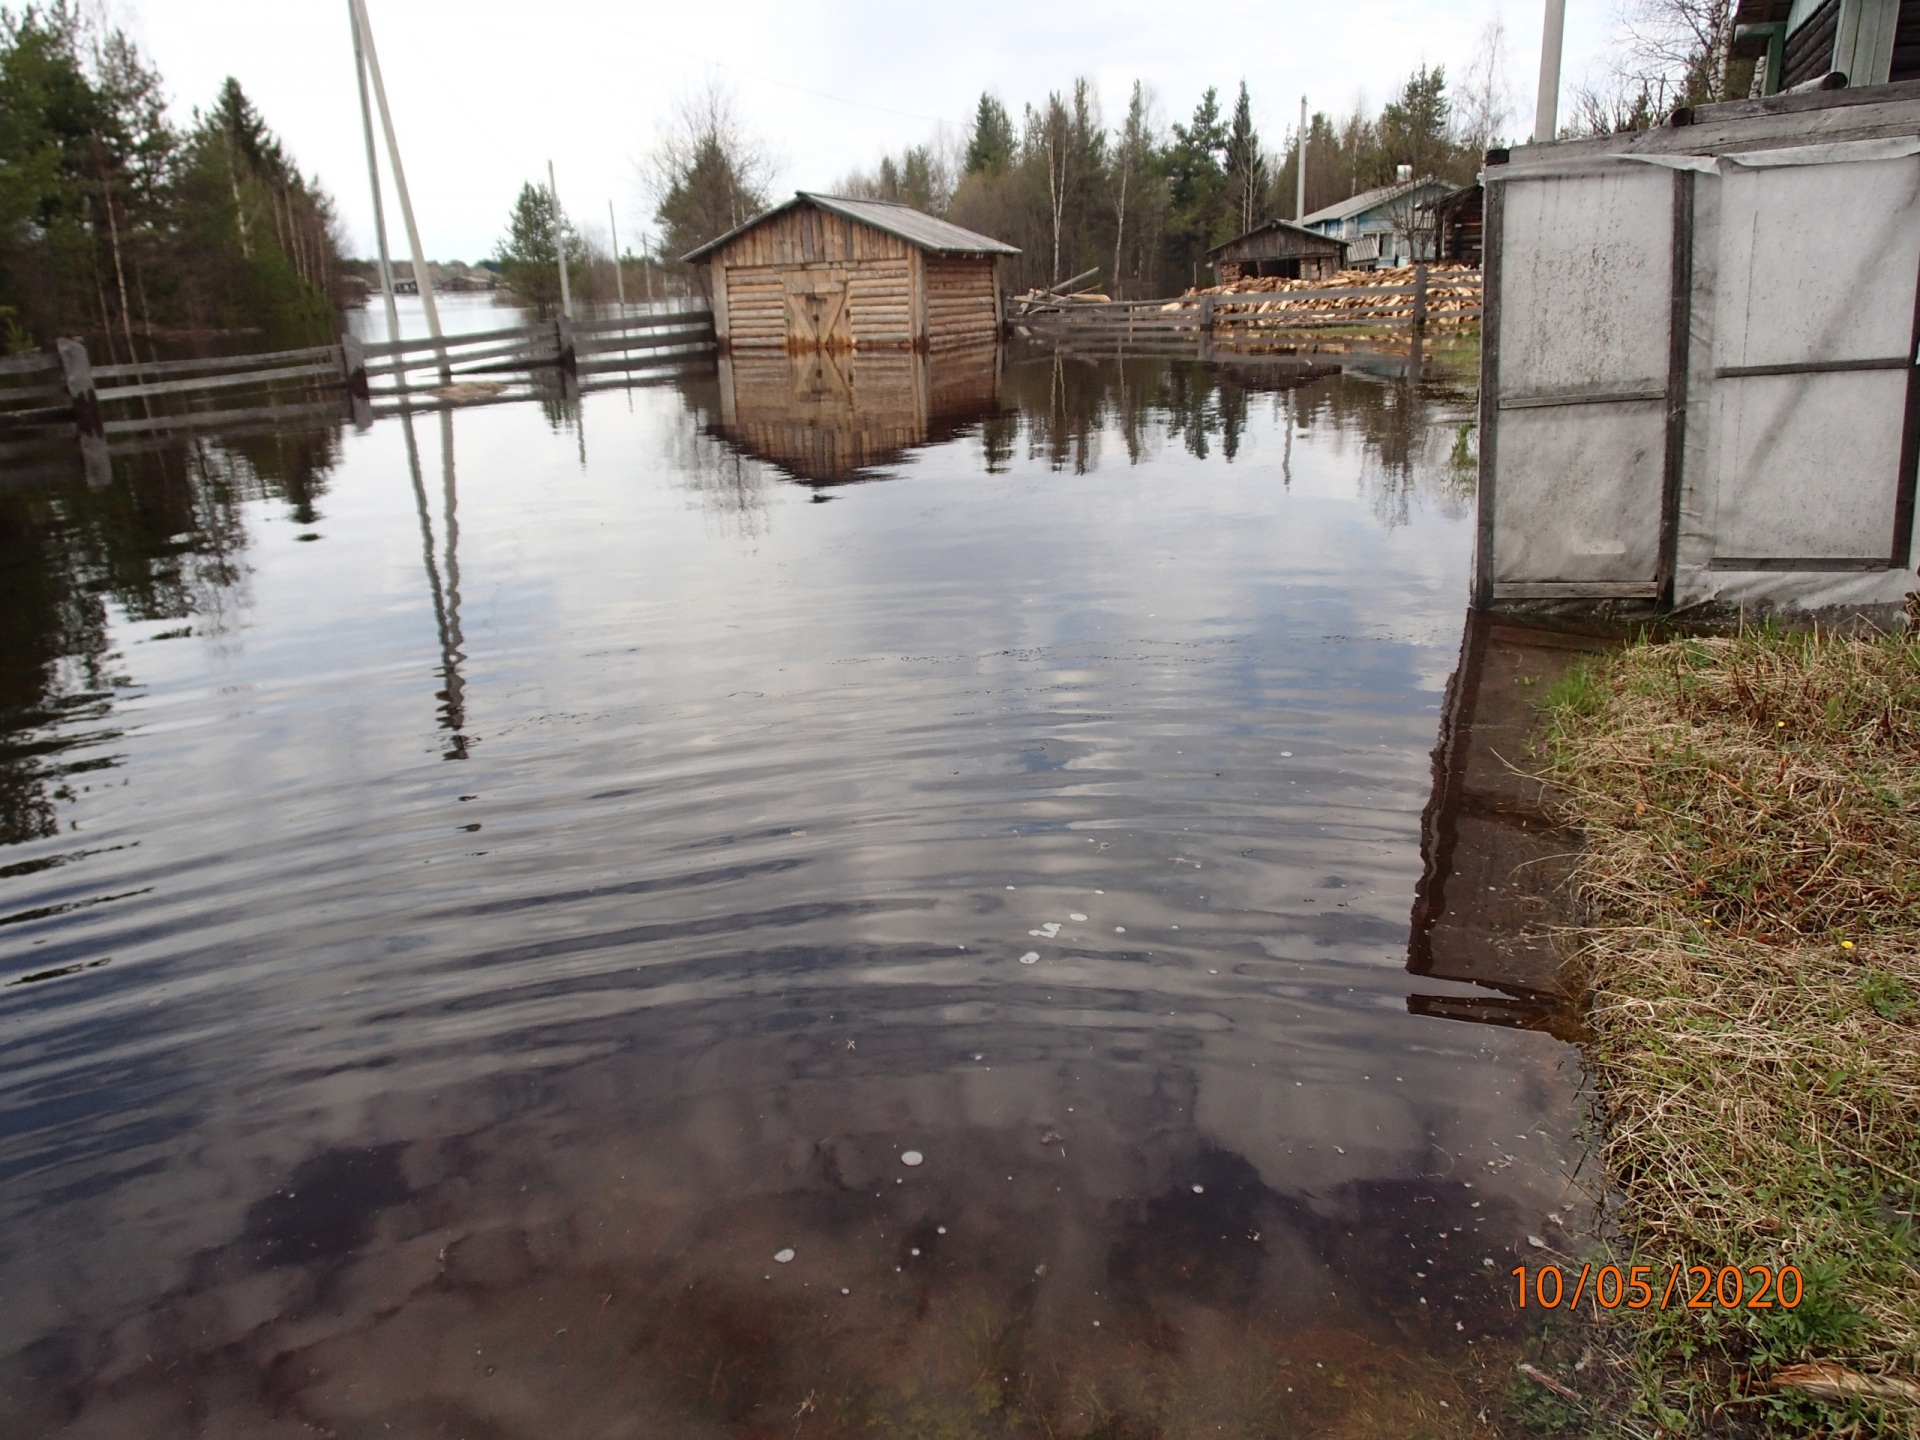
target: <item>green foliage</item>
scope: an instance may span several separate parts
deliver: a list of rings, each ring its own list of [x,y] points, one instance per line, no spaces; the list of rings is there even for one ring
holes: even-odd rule
[[[340,259],[331,204],[316,183],[303,178],[234,80],[227,81],[211,110],[184,135],[168,124],[160,79],[123,33],[96,24],[73,0],[55,0],[15,12],[0,10],[0,305],[5,306],[9,347],[59,335],[87,336],[110,358],[151,351],[157,331],[245,327],[291,337],[331,329],[339,293]]]
[[[761,150],[745,136],[734,112],[730,95],[712,86],[682,101],[674,126],[653,155],[651,184],[656,200],[655,218],[661,227],[664,253],[677,258],[730,231],[767,207],[771,164]]]
[[[1252,119],[1250,98],[1246,84],[1242,79],[1224,146],[1223,164],[1229,225],[1226,239],[1251,229],[1265,220],[1268,169]]]
[[[1272,218],[1294,216],[1302,146],[1294,134],[1277,156],[1266,148],[1254,122],[1254,98],[1243,80],[1228,109],[1217,87],[1204,91],[1188,119],[1162,130],[1154,120],[1150,98],[1136,81],[1123,121],[1108,133],[1100,128],[1098,97],[1084,79],[1027,110],[1018,134],[999,100],[981,95],[945,214],[949,219],[1022,247],[1023,256],[1008,267],[1015,288],[1041,286],[1096,265],[1103,267],[1102,289],[1136,298],[1212,282],[1207,250]],[[1458,184],[1471,179],[1480,161],[1473,145],[1452,139],[1453,107],[1444,68],[1423,66],[1410,75],[1375,119],[1357,110],[1341,121],[1315,113],[1306,128],[1307,209],[1317,210],[1364,190],[1393,183],[1399,165]],[[853,193],[893,195],[923,205],[900,164],[883,160],[879,173],[849,180]]]
[[[1916,999],[1913,990],[1899,977],[1874,968],[1868,972],[1862,982],[1862,995],[1867,1005],[1883,1019],[1899,1020],[1915,1007]]]
[[[1169,187],[1169,209],[1166,228],[1169,257],[1177,268],[1189,269],[1203,262],[1206,250],[1231,234],[1221,233],[1230,230],[1225,163],[1228,135],[1220,114],[1217,91],[1211,87],[1203,93],[1188,124],[1175,123],[1166,161]]]
[[[584,267],[585,248],[575,227],[561,209],[557,212],[553,193],[545,187],[529,182],[524,184],[510,213],[507,234],[501,239],[492,258],[513,293],[544,310],[555,306],[560,299],[556,233],[564,238],[569,261],[569,283],[580,284]]]
[[[965,158],[965,169],[968,174],[1003,172],[1014,158],[1015,138],[1011,119],[1003,104],[990,93],[982,92],[976,110],[976,115]]]

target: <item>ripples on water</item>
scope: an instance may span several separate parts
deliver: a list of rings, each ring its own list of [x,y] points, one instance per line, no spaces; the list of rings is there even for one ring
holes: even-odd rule
[[[1471,397],[1379,367],[1079,361],[1023,352],[981,375],[747,374],[306,433],[215,439],[121,458],[106,489],[59,477],[0,485],[0,1429],[15,1435],[428,1434],[505,1436],[1436,1433],[1468,1424],[1476,1358],[1512,1331],[1505,1272],[1568,1199],[1566,1052],[1546,1036],[1408,1015],[1407,928],[1441,697],[1457,653],[1471,539],[1471,481],[1456,451]],[[848,397],[918,386],[920,410],[834,439]]]

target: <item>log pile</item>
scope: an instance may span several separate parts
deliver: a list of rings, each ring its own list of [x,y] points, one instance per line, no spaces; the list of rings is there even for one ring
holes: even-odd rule
[[[1278,277],[1250,277],[1189,291],[1160,308],[1171,313],[1196,305],[1202,297],[1213,297],[1216,324],[1270,317],[1270,322],[1311,318],[1316,324],[1336,323],[1344,315],[1369,322],[1412,321],[1414,302],[1413,294],[1323,293],[1364,291],[1403,287],[1410,292],[1416,281],[1416,266],[1369,270],[1345,270],[1321,279],[1289,279]],[[1477,326],[1480,303],[1479,271],[1460,264],[1426,265],[1428,323],[1433,329]]]

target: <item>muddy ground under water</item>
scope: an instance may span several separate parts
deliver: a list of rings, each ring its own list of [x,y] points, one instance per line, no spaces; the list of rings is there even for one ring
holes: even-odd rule
[[[1583,1219],[1579,1073],[1544,949],[1552,911],[1521,896],[1561,846],[1500,779],[1519,703],[1551,663],[1464,619],[1472,529],[1471,391],[1401,356],[1122,360],[1017,350],[971,357],[743,364],[670,385],[526,397],[350,427],[210,437],[119,457],[104,488],[55,469],[0,484],[0,1433],[24,1436],[1238,1436],[1482,1434],[1516,1429],[1514,1366],[1538,1319],[1513,1308],[1511,1267],[1569,1247]]]

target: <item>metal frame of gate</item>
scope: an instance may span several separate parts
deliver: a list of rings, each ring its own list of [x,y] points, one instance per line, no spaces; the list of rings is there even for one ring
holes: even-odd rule
[[[1915,586],[1911,565],[1920,420],[1920,259],[1902,271],[1913,290],[1897,297],[1909,319],[1905,354],[1818,355],[1823,336],[1790,333],[1793,317],[1737,315],[1739,346],[1759,345],[1765,364],[1724,364],[1721,304],[1736,289],[1724,266],[1720,218],[1734,176],[1793,166],[1848,165],[1852,184],[1881,183],[1877,200],[1909,205],[1884,179],[1909,165],[1920,187],[1920,82],[1710,106],[1654,132],[1493,152],[1488,158],[1476,604],[1635,600],[1670,607],[1723,599],[1811,607],[1892,603]],[[1900,414],[1872,416],[1899,422],[1899,447],[1893,475],[1862,478],[1796,464],[1793,448],[1754,451],[1753,499],[1785,476],[1800,514],[1823,515],[1888,501],[1886,550],[1819,554],[1820,544],[1734,554],[1714,532],[1729,511],[1737,528],[1742,491],[1729,466],[1745,415],[1732,395],[1741,382],[1906,370]],[[1886,294],[1846,296],[1839,313],[1849,334],[1890,328]],[[1833,428],[1814,384],[1798,385],[1776,401],[1781,412]],[[1759,286],[1763,259],[1751,256],[1739,284]],[[1787,434],[1787,419],[1757,429],[1772,440]],[[1831,488],[1836,503],[1822,508],[1820,485]],[[1764,519],[1779,531],[1785,510]]]

